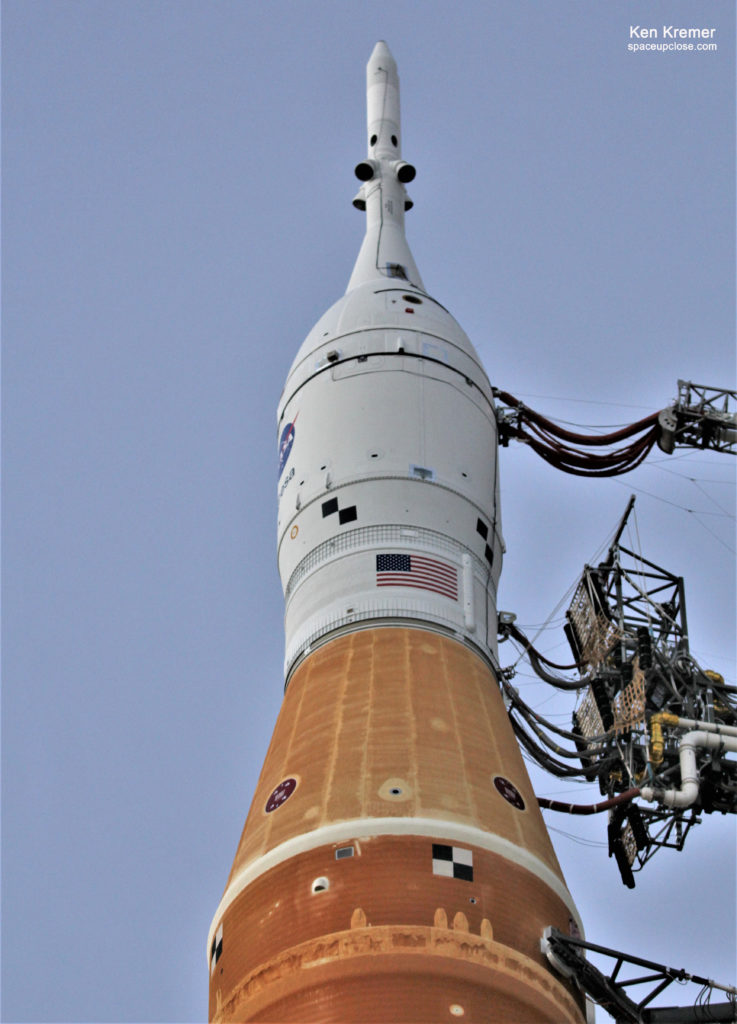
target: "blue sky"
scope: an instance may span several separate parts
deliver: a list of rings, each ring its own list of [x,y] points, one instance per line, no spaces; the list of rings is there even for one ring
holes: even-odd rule
[[[3,1019],[9,1021],[203,1021],[207,1013],[206,933],[223,888],[282,697],[282,600],[276,568],[276,406],[289,364],[312,324],[344,290],[363,235],[363,217],[352,208],[354,164],[365,155],[365,65],[376,39],[386,38],[398,63],[402,86],[403,156],[417,167],[407,236],[426,286],[459,320],[480,353],[492,382],[554,418],[588,424],[625,424],[672,401],[678,378],[734,388],[734,5],[728,0],[698,5],[698,26],[715,27],[716,53],[631,53],[628,27],[644,18],[642,3],[510,0],[359,5],[355,2],[219,0],[6,0],[3,6],[4,176],[4,445],[3,922]],[[735,683],[735,460],[708,454],[657,455],[621,481],[583,481],[557,473],[519,445],[501,452],[503,526],[507,547],[499,603],[535,632],[612,532],[632,491],[638,494],[636,536],[644,555],[686,578],[691,647],[699,661]],[[735,822],[705,818],[681,854],[661,852],[627,892],[603,847],[605,821],[565,822],[549,813],[556,847],[591,940],[734,982]],[[694,4],[651,0],[647,24],[694,26]],[[544,713],[568,721],[569,703],[534,683],[522,665],[517,680]],[[539,641],[551,653],[564,652],[559,610]],[[555,779],[535,778],[541,796],[561,792]]]

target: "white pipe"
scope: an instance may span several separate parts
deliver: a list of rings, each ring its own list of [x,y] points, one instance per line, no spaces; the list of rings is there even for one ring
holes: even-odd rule
[[[643,799],[649,802],[657,802],[669,807],[688,807],[694,803],[699,793],[699,781],[695,751],[699,748],[737,752],[737,731],[728,727],[716,727],[722,730],[722,734],[707,730],[711,723],[701,723],[702,728],[685,734],[681,739],[679,746],[679,754],[681,777],[681,789],[659,790],[653,787],[641,787],[640,794]],[[689,720],[679,719],[679,724],[691,724]],[[731,730],[728,735],[723,733],[727,728]]]
[[[737,737],[737,727],[732,727],[715,723],[687,719],[678,717],[675,726],[680,727],[721,734],[727,736],[733,736]],[[667,719],[662,723],[666,725],[670,724]]]

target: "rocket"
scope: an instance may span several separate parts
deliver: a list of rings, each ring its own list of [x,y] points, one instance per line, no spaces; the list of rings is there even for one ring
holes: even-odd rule
[[[353,205],[366,213],[366,233],[346,291],[309,332],[290,369],[278,409],[278,564],[285,597],[285,696],[223,896],[214,916],[207,942],[211,1021],[348,1022],[409,1021],[584,1022],[586,1013],[580,993],[552,972],[539,946],[546,926],[581,935],[580,918],[562,875],[505,710],[499,687],[496,597],[504,547],[501,530],[496,419],[490,383],[470,340],[444,306],[426,291],[406,240],[404,224],[414,167],[403,160],[397,66],[385,42],[378,42],[367,65],[367,157],[354,169],[361,184]]]

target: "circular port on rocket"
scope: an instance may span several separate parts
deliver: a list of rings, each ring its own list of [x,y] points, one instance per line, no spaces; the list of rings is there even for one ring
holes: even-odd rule
[[[354,172],[357,178],[362,181],[370,181],[374,176],[374,168],[371,163],[364,161],[356,165]]]

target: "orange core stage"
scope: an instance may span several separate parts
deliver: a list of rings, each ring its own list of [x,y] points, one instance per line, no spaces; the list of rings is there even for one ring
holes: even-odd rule
[[[210,932],[210,1016],[213,1021],[374,1022],[404,1021],[584,1022],[583,1001],[552,972],[539,949],[543,929],[550,924],[567,933],[579,927],[576,910],[564,882],[489,664],[463,643],[426,629],[391,626],[358,630],[325,643],[303,660],[292,675],[225,891]]]

